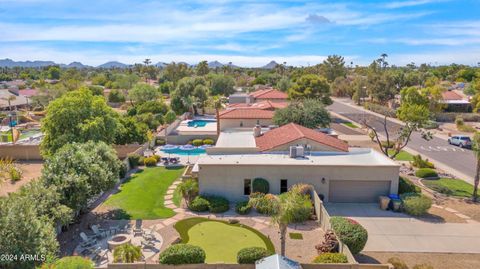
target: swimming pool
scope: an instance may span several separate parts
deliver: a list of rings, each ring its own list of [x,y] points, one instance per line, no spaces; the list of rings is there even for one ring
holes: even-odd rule
[[[189,155],[193,156],[196,155],[205,154],[206,152],[207,151],[203,148],[197,148],[190,150],[184,150],[180,148],[176,148],[172,149],[161,149],[162,152],[169,154],[185,155]]]
[[[194,119],[196,120],[192,120],[188,121],[188,127],[204,127],[208,124],[216,123],[216,121],[214,120]]]

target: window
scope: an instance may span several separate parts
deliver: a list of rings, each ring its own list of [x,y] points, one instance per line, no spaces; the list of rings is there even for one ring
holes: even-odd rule
[[[283,193],[288,191],[288,180],[286,179],[281,179],[280,184],[280,193]]]
[[[240,121],[240,127],[243,127],[243,121]]]
[[[251,193],[251,179],[244,179],[244,195],[250,195]]]

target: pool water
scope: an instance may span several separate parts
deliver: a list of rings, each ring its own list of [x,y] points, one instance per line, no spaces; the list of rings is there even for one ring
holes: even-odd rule
[[[188,121],[188,127],[204,127],[208,124],[214,123],[217,121],[213,120],[209,120],[198,119],[194,120]]]
[[[166,153],[169,154],[185,155],[189,155],[193,156],[196,155],[205,154],[206,152],[207,151],[203,148],[197,148],[190,150],[183,150],[179,148],[174,148],[176,149],[162,149],[161,151]]]

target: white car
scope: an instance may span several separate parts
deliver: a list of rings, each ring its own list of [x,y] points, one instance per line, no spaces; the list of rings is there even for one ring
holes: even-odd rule
[[[449,144],[458,146],[462,148],[471,148],[472,144],[470,137],[462,135],[458,135],[448,138],[448,142]]]

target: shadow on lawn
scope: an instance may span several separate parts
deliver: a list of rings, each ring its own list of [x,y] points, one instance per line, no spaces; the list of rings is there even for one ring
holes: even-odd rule
[[[131,219],[131,215],[124,210],[122,209],[116,208],[118,209],[113,209],[103,213],[101,213],[101,217],[104,219],[121,220],[129,220]]]

